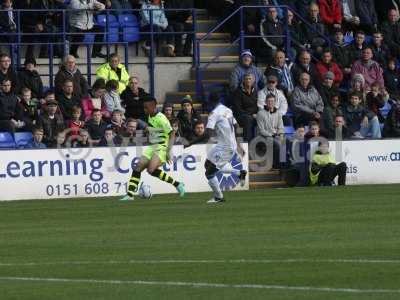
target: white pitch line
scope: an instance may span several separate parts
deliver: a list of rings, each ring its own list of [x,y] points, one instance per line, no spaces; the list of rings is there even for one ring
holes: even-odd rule
[[[23,277],[0,277],[0,280],[7,281],[31,281],[35,282],[78,283],[98,284],[131,285],[142,285],[165,286],[182,286],[200,288],[224,288],[247,289],[260,289],[281,290],[304,291],[325,292],[347,293],[384,294],[390,293],[393,294],[400,294],[400,289],[364,289],[342,288],[319,287],[305,286],[266,285],[260,284],[235,284],[215,283],[168,281],[154,281],[132,280],[112,280],[90,279],[80,279],[58,278]]]
[[[280,264],[303,263],[338,263],[342,264],[346,263],[351,264],[400,264],[400,260],[372,259],[242,259],[220,260],[212,260],[190,259],[185,260],[183,259],[166,259],[164,260],[132,260],[120,261],[116,260],[102,261],[69,261],[47,262],[30,262],[14,263],[0,262],[0,267],[13,266],[35,266],[58,265],[101,265],[124,264]]]

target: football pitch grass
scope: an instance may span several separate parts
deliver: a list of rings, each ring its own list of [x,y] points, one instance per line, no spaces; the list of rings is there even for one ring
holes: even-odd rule
[[[400,299],[400,185],[266,190],[226,193],[227,203],[214,205],[206,204],[211,193],[189,194],[183,200],[174,195],[155,196],[151,201],[141,200],[121,203],[114,198],[0,202],[0,299],[198,299],[319,299],[386,299]]]

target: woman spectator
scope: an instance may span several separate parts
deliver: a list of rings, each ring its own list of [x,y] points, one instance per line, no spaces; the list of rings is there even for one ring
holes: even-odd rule
[[[102,78],[95,81],[92,87],[91,95],[86,97],[82,99],[82,105],[84,116],[85,121],[88,121],[92,116],[93,110],[97,109],[101,111],[103,118],[109,119],[111,115],[107,110],[106,105],[104,101],[104,95],[106,91],[105,86],[105,82]]]
[[[125,112],[125,118],[131,118],[144,120],[145,117],[143,105],[143,99],[149,95],[143,88],[139,87],[139,79],[136,75],[129,78],[129,83],[126,89],[122,93],[120,97],[121,99],[121,104],[123,108],[124,106]]]

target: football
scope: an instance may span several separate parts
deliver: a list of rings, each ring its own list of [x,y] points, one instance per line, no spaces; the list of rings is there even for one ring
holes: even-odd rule
[[[142,183],[139,188],[138,193],[140,197],[148,200],[152,198],[152,196],[151,187],[149,185],[145,184]]]

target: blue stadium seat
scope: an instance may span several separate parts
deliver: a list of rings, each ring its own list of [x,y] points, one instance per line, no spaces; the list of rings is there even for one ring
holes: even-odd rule
[[[83,43],[86,44],[93,44],[95,39],[95,34],[93,33],[86,33],[84,37]]]
[[[285,126],[285,134],[288,136],[290,136],[294,134],[295,132],[295,128],[292,126]]]
[[[137,18],[135,15],[131,14],[122,14],[118,16],[118,21],[121,27],[139,27],[139,23]]]
[[[17,148],[24,148],[27,144],[29,142],[32,140],[32,136],[33,137],[31,132],[16,132],[15,134],[14,132],[14,137],[15,143]]]
[[[15,149],[15,142],[13,137],[11,133],[7,132],[0,132],[0,148],[3,149]]]
[[[122,41],[127,42],[137,42],[140,40],[140,36],[139,31],[140,33],[139,27],[123,27],[122,30]]]
[[[100,26],[105,28],[106,33],[104,37],[104,42],[106,42],[107,40],[107,34],[108,34],[108,42],[112,43],[120,41],[119,40],[119,25],[120,25],[116,17],[115,16],[110,14],[109,16],[108,14],[108,33],[107,31],[107,15],[98,15],[97,18],[97,24]]]

